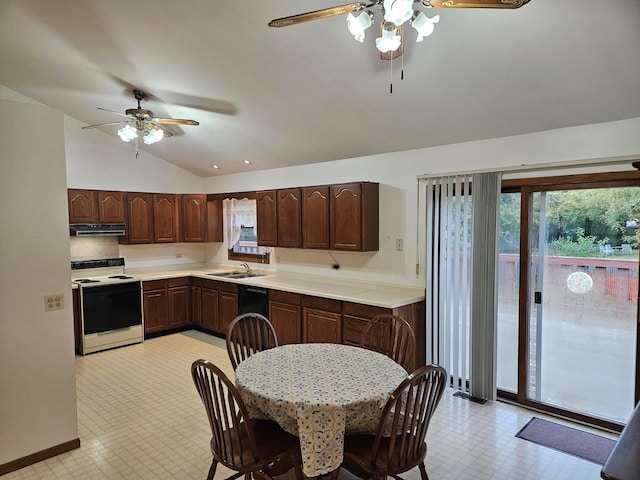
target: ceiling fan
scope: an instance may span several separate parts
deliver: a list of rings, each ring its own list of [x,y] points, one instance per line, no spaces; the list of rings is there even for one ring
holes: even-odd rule
[[[138,103],[137,108],[127,109],[124,114],[100,107],[96,108],[127,118],[126,120],[96,124],[82,127],[83,129],[119,125],[124,125],[118,130],[118,134],[122,140],[126,142],[135,141],[136,149],[136,158],[138,155],[138,142],[139,134],[141,134],[145,144],[150,144],[155,143],[161,140],[165,137],[170,137],[175,134],[161,125],[190,125],[195,126],[200,125],[198,121],[187,119],[159,118],[155,117],[152,111],[141,108],[141,101],[147,99],[147,95],[140,90],[134,89],[133,94]]]
[[[418,42],[422,41],[423,37],[431,34],[435,23],[439,21],[439,16],[429,18],[424,13],[413,9],[416,4],[430,9],[447,8],[472,8],[517,9],[530,1],[528,0],[370,0],[366,2],[355,2],[275,19],[267,23],[271,27],[282,27],[347,13],[348,30],[354,35],[355,39],[361,42],[364,40],[364,31],[372,24],[375,10],[381,9],[384,18],[381,23],[382,36],[376,40],[376,45],[381,54],[381,58],[390,60],[402,54],[403,24],[409,20],[418,33]],[[358,18],[353,14],[357,12],[361,12]]]

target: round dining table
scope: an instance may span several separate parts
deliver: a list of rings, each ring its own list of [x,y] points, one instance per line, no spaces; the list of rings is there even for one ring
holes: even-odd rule
[[[251,417],[274,419],[284,430],[299,437],[302,456],[303,472],[309,478],[332,472],[343,462],[344,433],[375,433],[383,408],[390,395],[408,375],[404,368],[385,355],[358,347],[345,345],[312,343],[286,345],[258,352],[239,364],[236,370],[236,384]]]

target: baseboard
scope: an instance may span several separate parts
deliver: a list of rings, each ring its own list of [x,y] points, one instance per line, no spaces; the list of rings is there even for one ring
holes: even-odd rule
[[[0,476],[1,476],[14,471],[55,456],[75,449],[80,447],[80,438],[75,439],[32,454],[12,461],[5,464],[0,465]]]

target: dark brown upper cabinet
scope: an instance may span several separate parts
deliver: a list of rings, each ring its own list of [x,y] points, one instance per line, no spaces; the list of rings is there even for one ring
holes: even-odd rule
[[[222,200],[218,199],[207,201],[207,215],[206,236],[205,241],[210,242],[224,242],[223,233],[223,205]]]
[[[178,241],[178,196],[174,194],[153,194],[153,210],[154,232],[154,241],[157,243],[169,243]]]
[[[329,186],[320,186],[316,187],[303,187],[302,192],[302,246],[306,248],[329,249],[330,245],[330,237],[329,232],[330,228],[329,205]]]
[[[277,190],[277,244],[281,247],[302,247],[301,213],[301,188],[285,189]]]
[[[102,223],[125,223],[125,197],[124,192],[118,191],[98,191],[97,194],[98,216],[98,221]]]
[[[69,220],[69,224],[80,223],[125,223],[125,209],[124,192],[112,191],[69,189],[68,194]]]
[[[149,193],[142,193],[126,192],[126,214],[127,220],[126,237],[120,237],[120,243],[129,244],[148,244],[154,242],[153,213],[153,195]]]
[[[278,230],[277,223],[277,197],[276,190],[269,190],[256,192],[257,228],[257,244],[263,246],[278,246],[278,239],[277,234]]]
[[[206,195],[202,194],[180,194],[181,206],[181,215],[180,219],[181,227],[181,241],[186,242],[204,242],[206,239],[207,202]]]
[[[68,189],[68,196],[69,218],[69,224],[80,223],[94,223],[98,221],[97,192],[90,190],[86,190]]]
[[[379,249],[379,184],[366,182],[335,185],[330,186],[330,248],[337,250],[368,251],[374,251]]]

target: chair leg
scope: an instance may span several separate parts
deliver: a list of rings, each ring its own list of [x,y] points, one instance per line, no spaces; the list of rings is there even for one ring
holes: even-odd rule
[[[339,476],[340,470],[340,466],[338,466],[335,470],[331,472],[331,480],[337,480]]]
[[[297,480],[303,480],[303,473],[301,467],[301,465],[297,458],[294,458],[294,469],[295,475]]]
[[[213,460],[211,465],[207,476],[207,480],[213,480],[217,467],[218,462],[215,460]]]
[[[428,474],[427,474],[425,466],[424,461],[422,461],[419,466],[420,471],[422,480],[429,480]]]

